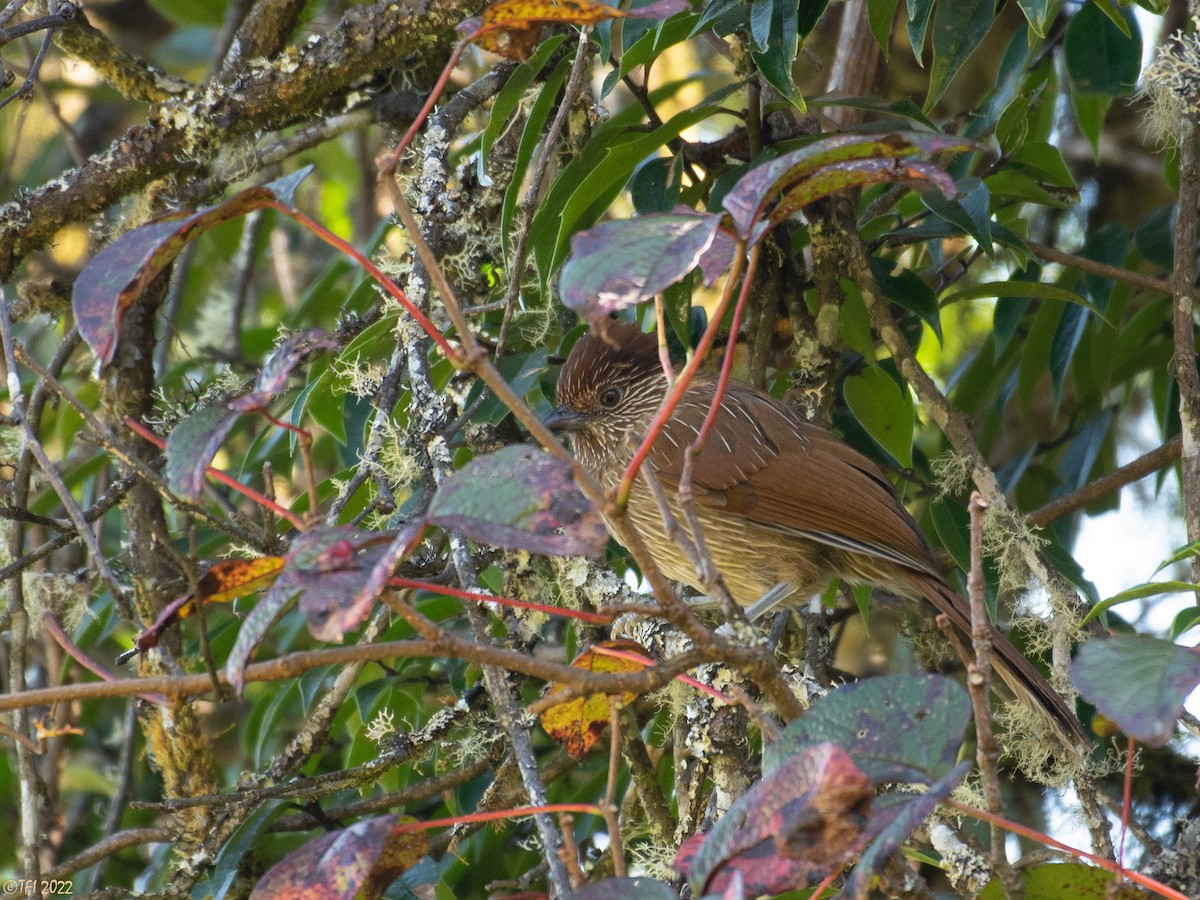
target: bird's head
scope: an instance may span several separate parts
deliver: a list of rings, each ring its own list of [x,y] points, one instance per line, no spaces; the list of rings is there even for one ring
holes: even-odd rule
[[[561,371],[556,390],[556,408],[542,421],[553,431],[568,435],[577,454],[588,468],[595,468],[607,455],[625,456],[626,434],[640,435],[659,406],[666,386],[655,337],[625,322],[611,320],[584,335],[574,346]]]

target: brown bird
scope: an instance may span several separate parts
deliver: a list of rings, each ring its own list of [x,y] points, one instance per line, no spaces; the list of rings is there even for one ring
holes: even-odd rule
[[[709,551],[734,601],[747,608],[778,586],[794,604],[805,601],[836,577],[851,583],[873,585],[909,599],[926,598],[960,630],[970,635],[969,606],[938,569],[928,542],[876,464],[828,432],[808,422],[772,396],[731,379],[703,451],[694,457],[692,479],[695,508]],[[544,420],[549,428],[567,434],[578,461],[608,489],[618,484],[633,454],[632,442],[642,439],[668,388],[654,337],[625,322],[610,320],[578,340],[561,371],[556,390],[557,407]],[[695,441],[715,395],[716,379],[696,377],[657,438],[646,461],[663,488],[676,521],[687,530],[676,497],[682,472],[685,448]],[[1085,739],[1078,719],[1035,667],[994,627],[992,633],[994,669],[1014,694],[1048,717],[1058,735],[1071,747]],[[684,554],[665,534],[660,511],[641,478],[633,484],[626,510],[665,575],[700,589],[702,580]]]

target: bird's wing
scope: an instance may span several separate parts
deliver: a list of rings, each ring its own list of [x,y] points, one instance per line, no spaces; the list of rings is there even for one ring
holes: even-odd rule
[[[792,534],[853,552],[868,554],[941,577],[933,566],[927,541],[896,497],[893,488],[873,462],[825,430],[807,422],[773,398],[745,385],[730,385],[703,451],[693,459],[692,483],[697,504],[723,508],[766,528]],[[683,448],[693,442],[711,401],[712,388],[703,382],[688,393],[656,442],[650,458],[661,481],[671,490],[677,490],[682,476]]]

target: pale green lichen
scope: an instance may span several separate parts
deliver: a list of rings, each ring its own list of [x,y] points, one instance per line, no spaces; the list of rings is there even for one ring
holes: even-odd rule
[[[1200,118],[1200,33],[1175,34],[1161,45],[1153,61],[1146,67],[1137,96],[1149,100],[1149,106],[1144,118],[1147,134],[1164,146],[1179,138],[1183,129],[1194,125]]]

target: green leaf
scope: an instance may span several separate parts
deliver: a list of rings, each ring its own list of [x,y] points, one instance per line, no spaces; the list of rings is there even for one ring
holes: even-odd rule
[[[983,40],[995,19],[994,0],[954,0],[950,2],[943,1],[936,6],[932,35],[933,55],[928,92],[922,109],[927,113],[932,110],[962,66]]]
[[[1165,581],[1163,582],[1150,582],[1135,586],[1106,599],[1090,609],[1081,624],[1085,623],[1105,613],[1114,606],[1130,601],[1168,594],[1200,591],[1200,585],[1189,582],[1177,581]]]
[[[915,314],[931,328],[940,344],[943,340],[943,335],[939,303],[933,291],[923,279],[910,269],[903,268],[896,274],[892,274],[894,262],[878,257],[872,257],[870,261],[871,269],[876,281],[887,300]]]
[[[1098,160],[1100,138],[1108,110],[1113,99],[1107,94],[1087,94],[1077,91],[1072,91],[1072,102],[1077,124],[1087,140],[1092,150],[1094,158]]]
[[[536,148],[541,141],[543,130],[555,106],[558,92],[569,73],[572,60],[564,58],[546,80],[541,91],[527,113],[525,124],[513,161],[513,176],[505,192],[501,208],[501,246],[507,259],[511,255],[510,238],[518,202],[524,186],[525,175]]]
[[[899,0],[868,0],[868,21],[872,34],[881,48],[884,61],[888,61],[890,51],[891,33]]]
[[[682,112],[649,133],[621,133],[621,127],[606,130],[607,142],[596,140],[564,168],[540,204],[533,218],[531,243],[540,274],[544,280],[556,270],[567,252],[567,236],[595,221],[624,187],[636,167],[687,128],[707,119],[717,111],[716,106],[702,105]]]
[[[1018,0],[1018,4],[1025,16],[1030,28],[1037,37],[1046,38],[1046,27],[1048,23],[1052,6],[1051,0]]]
[[[1167,558],[1160,563],[1153,574],[1156,574],[1166,568],[1182,561],[1191,559],[1200,555],[1200,541],[1196,541],[1188,544],[1178,549]]]
[[[1094,639],[1082,644],[1070,667],[1071,679],[1082,696],[1130,736],[1150,746],[1163,746],[1171,736],[1186,699],[1200,681],[1200,652],[1163,640],[1142,634],[1123,634],[1106,639]]]
[[[847,403],[855,417],[875,441],[904,467],[912,466],[912,439],[915,420],[914,405],[910,394],[880,368],[866,368],[860,375],[848,377],[844,383],[844,392]]]
[[[797,4],[792,0],[770,0],[772,12],[770,35],[766,49],[762,52],[751,51],[751,56],[758,70],[772,87],[802,112],[806,109],[804,100],[793,79],[792,68],[799,47],[797,13]]]
[[[1101,311],[1079,294],[1061,287],[1041,282],[1016,281],[990,282],[969,287],[943,297],[940,304],[944,308],[956,302],[972,300],[989,297],[1002,298],[1031,298],[1062,301],[1084,307],[1099,316]]]
[[[1118,885],[1114,874],[1098,867],[1074,862],[1062,863],[1047,863],[1021,869],[1020,876],[1024,886],[1024,897],[1028,900],[1140,900],[1147,895],[1127,880],[1123,885]],[[994,878],[979,895],[979,900],[1004,900],[1008,895],[999,878]]]
[[[567,38],[566,34],[552,36],[543,42],[529,59],[514,69],[493,102],[493,106],[481,136],[479,152],[476,158],[477,175],[481,184],[487,185],[491,182],[486,173],[487,157],[495,143],[503,132],[512,126],[517,105],[534,79],[541,71],[552,54]]]
[[[1040,173],[1049,184],[1076,189],[1076,182],[1067,167],[1058,148],[1046,142],[1032,141],[1017,147],[1008,157],[1010,162],[1028,167]]]
[[[933,9],[935,0],[907,0],[908,22],[907,29],[910,42],[917,63],[923,67],[922,51],[924,47],[927,29]]]
[[[1170,629],[1170,637],[1173,641],[1192,628],[1200,625],[1200,607],[1190,606],[1182,610],[1175,616]]]
[[[1140,73],[1142,49],[1140,29],[1131,11],[1121,10],[1113,18],[1093,2],[1085,5],[1073,16],[1067,26],[1063,43],[1064,58],[1073,93],[1106,95],[1111,98],[1132,94]],[[1123,19],[1127,28],[1121,29],[1115,22]]]
[[[957,182],[958,196],[951,199],[941,192],[925,191],[920,195],[921,201],[930,211],[957,226],[973,238],[989,257],[993,256],[991,225],[990,198],[988,187],[979,179],[971,175]]]

